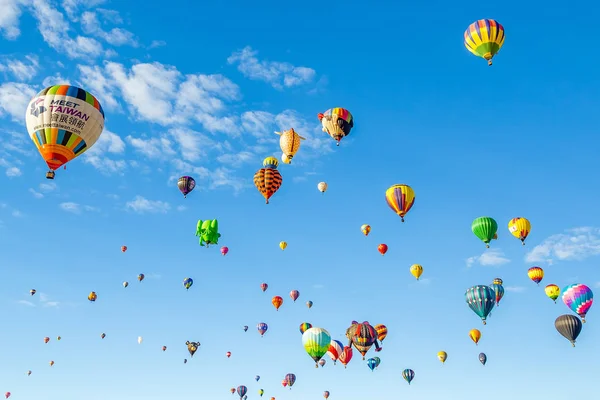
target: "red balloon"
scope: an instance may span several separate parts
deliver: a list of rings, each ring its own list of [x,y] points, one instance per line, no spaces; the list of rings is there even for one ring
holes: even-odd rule
[[[383,255],[387,252],[388,248],[389,247],[385,244],[380,244],[378,247],[378,251]]]
[[[127,246],[121,246],[121,250],[122,252],[126,252],[127,250]]]
[[[265,292],[267,290],[268,286],[268,284],[266,283],[262,283],[260,286],[262,291]]]

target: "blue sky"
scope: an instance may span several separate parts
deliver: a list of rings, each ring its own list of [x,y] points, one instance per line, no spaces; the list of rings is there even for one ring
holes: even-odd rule
[[[147,3],[69,0],[0,0],[0,116],[3,128],[0,150],[0,305],[3,327],[1,334],[0,392],[10,391],[14,399],[64,400],[230,398],[229,388],[244,384],[254,400],[260,387],[278,400],[319,398],[328,389],[332,399],[395,396],[410,399],[461,398],[484,391],[488,400],[586,395],[599,358],[597,309],[593,306],[575,349],[554,330],[554,319],[570,310],[545,298],[543,285],[581,283],[599,289],[600,217],[597,213],[597,125],[592,117],[598,108],[597,58],[580,38],[592,37],[593,25],[578,22],[590,9],[570,3],[568,10],[550,7],[539,1],[474,4],[347,2],[337,11],[312,0],[298,3],[230,1],[196,5],[179,0]],[[66,82],[82,86],[97,96],[106,111],[106,130],[93,148],[58,172],[54,182],[44,179],[46,167],[24,129],[24,110],[30,98],[45,86]],[[330,363],[317,371],[302,347],[298,325],[305,321],[326,329],[339,340],[352,319],[389,326],[379,369],[372,373],[356,354],[346,370]],[[291,127],[307,138],[292,164],[279,166],[285,182],[267,206],[251,182],[264,157],[281,153],[274,131]],[[495,18],[505,26],[507,38],[491,69],[462,45],[463,29],[478,18]],[[465,288],[490,282],[496,277],[503,278],[507,293],[485,328],[464,301]],[[355,128],[339,147],[320,129],[316,113],[340,105],[354,113]],[[385,189],[394,183],[408,183],[416,191],[416,202],[403,225],[384,202]],[[194,236],[196,220],[218,218],[227,256],[199,246]],[[501,227],[490,251],[470,232],[471,220],[484,214],[494,217]],[[507,231],[507,221],[514,216],[526,216],[534,227],[525,247]],[[182,173],[195,176],[198,187],[185,201],[174,184]],[[539,288],[527,278],[526,271],[532,265],[541,265],[547,273]],[[202,342],[201,349],[186,365],[186,340]],[[281,388],[280,381],[290,371],[298,377],[292,390]],[[426,270],[418,283],[407,270],[415,262]],[[467,337],[470,329],[479,328],[484,336],[477,347]],[[416,375],[411,387],[402,380],[401,370],[412,367]],[[269,301],[276,294],[286,301],[277,313]],[[263,339],[254,328],[261,321],[270,325]],[[444,367],[435,356],[440,349],[449,352]],[[315,189],[320,180],[330,184],[324,196]],[[187,293],[181,283],[186,276],[196,281]],[[384,258],[376,251],[379,242],[390,246]],[[366,239],[359,231],[364,222],[373,227]],[[294,304],[287,293],[296,288],[302,295]],[[485,368],[476,359],[482,350],[489,356]],[[92,289],[99,294],[96,304],[85,300]],[[290,245],[283,253],[277,245],[283,239]],[[261,281],[270,284],[267,293],[260,292]],[[148,277],[142,284],[135,280],[140,272]]]

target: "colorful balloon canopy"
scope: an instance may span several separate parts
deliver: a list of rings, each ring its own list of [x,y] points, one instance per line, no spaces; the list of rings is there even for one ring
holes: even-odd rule
[[[407,381],[409,385],[410,385],[415,375],[414,371],[411,369],[405,369],[402,373],[403,378]]]
[[[306,352],[315,362],[315,367],[318,367],[318,362],[328,351],[331,341],[331,337],[328,331],[322,328],[316,327],[311,327],[302,334],[302,343]]]
[[[404,217],[410,210],[414,204],[415,200],[415,195],[414,191],[410,186],[403,184],[395,184],[386,190],[385,196],[388,206],[400,217],[402,222],[404,222]]]
[[[318,113],[318,118],[322,125],[322,131],[327,133],[332,138],[336,141],[338,147],[343,137],[348,136],[354,125],[353,116],[347,109],[337,107],[335,108],[329,109],[323,113]]]
[[[566,287],[562,291],[562,299],[566,306],[581,317],[583,323],[587,322],[585,318],[593,303],[593,292],[589,287],[583,284],[573,284]]]
[[[511,234],[518,239],[520,239],[523,245],[525,245],[525,240],[529,234],[531,230],[531,225],[530,221],[525,218],[521,217],[517,217],[510,220],[508,224],[508,229]]]
[[[556,301],[559,296],[561,292],[559,287],[557,285],[553,284],[549,284],[544,289],[547,296],[548,297],[556,303]]]
[[[371,229],[370,225],[366,224],[363,224],[361,227],[361,232],[366,236],[368,236],[371,230]]]
[[[178,179],[177,185],[179,189],[184,196],[185,199],[189,193],[195,189],[196,183],[194,179],[190,176],[183,176]]]
[[[268,157],[264,159],[263,164],[264,168],[259,169],[254,176],[254,183],[256,187],[266,200],[266,204],[269,204],[269,199],[278,191],[282,184],[282,177],[280,173],[277,169],[279,163],[277,159],[273,157]]]
[[[503,26],[493,19],[481,19],[471,24],[464,33],[464,45],[471,53],[488,61],[488,65],[491,66],[493,57],[500,50],[504,43],[505,38],[505,34]]]
[[[486,324],[486,319],[495,305],[495,292],[490,287],[482,285],[470,287],[465,293],[465,299],[470,308],[480,317],[484,325]]]
[[[50,170],[45,176],[49,179],[54,179],[54,171],[85,152],[97,142],[104,128],[104,112],[99,102],[92,94],[76,86],[64,85],[46,87],[30,100],[26,113],[26,124],[29,135]]]
[[[539,285],[539,284],[542,280],[544,276],[544,270],[538,266],[534,266],[534,267],[529,268],[527,273],[530,280],[534,282]]]

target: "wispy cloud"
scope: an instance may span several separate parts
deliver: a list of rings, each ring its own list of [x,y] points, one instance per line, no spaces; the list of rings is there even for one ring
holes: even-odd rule
[[[527,289],[525,287],[517,286],[504,286],[505,291],[519,293],[523,292]]]
[[[18,177],[22,175],[22,171],[17,167],[15,167],[14,166],[6,169],[6,176],[10,178]]]
[[[525,261],[529,263],[540,262],[551,264],[556,260],[582,260],[600,254],[600,228],[590,227],[579,227],[571,229],[565,231],[565,233],[552,235],[536,246],[525,256]]]
[[[43,183],[39,185],[39,191],[30,187],[29,191],[36,199],[40,199],[45,197],[45,194],[49,193],[57,189],[57,185],[53,182],[49,182],[51,183]]]
[[[35,307],[35,304],[33,302],[25,300],[18,300],[17,303],[23,305],[31,307]]]
[[[234,52],[227,60],[229,64],[236,64],[239,71],[245,76],[251,79],[267,82],[277,89],[287,88],[302,85],[312,81],[316,77],[316,72],[314,69],[302,66],[298,67],[286,62],[279,62],[263,60],[259,60],[257,56],[258,52],[254,50],[249,46],[247,46],[241,50]]]
[[[61,302],[51,300],[49,296],[47,294],[43,293],[38,293],[38,298],[43,308],[44,307],[58,307],[60,303]]]
[[[0,32],[7,40],[15,40],[20,34],[19,21],[22,11],[22,0],[2,0],[1,4],[0,21]]]
[[[68,212],[75,214],[80,214],[85,211],[91,212],[95,212],[99,211],[99,209],[95,207],[87,205],[82,205],[77,203],[71,202],[64,202],[59,204],[59,206],[63,211]]]
[[[27,55],[27,56],[18,58],[14,57],[7,58],[5,62],[0,62],[0,72],[4,72],[6,74],[11,76],[19,81],[28,81],[34,78],[37,74],[39,70],[39,62],[37,56],[33,55]]]
[[[24,83],[6,82],[0,85],[0,98],[12,99],[9,101],[0,102],[0,115],[9,115],[13,121],[23,124],[23,114],[26,109],[30,99],[36,94],[36,90],[34,87]]]
[[[100,137],[93,147],[84,154],[84,161],[106,175],[115,174],[122,174],[128,163],[123,159],[113,159],[108,156],[117,156],[122,157],[125,152],[126,145],[119,135],[108,130],[105,128]]]
[[[478,256],[469,257],[466,261],[467,267],[471,267],[476,264],[484,266],[497,266],[505,264],[511,261],[503,255],[505,254],[501,250],[496,248],[486,250],[482,255]]]
[[[126,208],[140,214],[149,213],[166,213],[170,210],[171,206],[167,203],[162,201],[154,200],[149,200],[143,197],[138,195],[133,200],[126,203]]]

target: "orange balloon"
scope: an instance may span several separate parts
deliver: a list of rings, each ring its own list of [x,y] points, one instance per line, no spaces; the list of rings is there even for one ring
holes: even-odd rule
[[[473,329],[469,331],[469,336],[473,342],[477,345],[481,337],[481,333],[480,331],[476,329]]]
[[[277,310],[280,308],[283,303],[283,298],[280,296],[274,296],[272,299],[272,303],[273,305],[276,309]]]
[[[385,244],[381,244],[378,246],[378,250],[382,255],[382,256],[387,252],[388,248],[389,247]]]
[[[126,252],[127,250],[127,246],[121,246],[121,250],[122,252]]]

